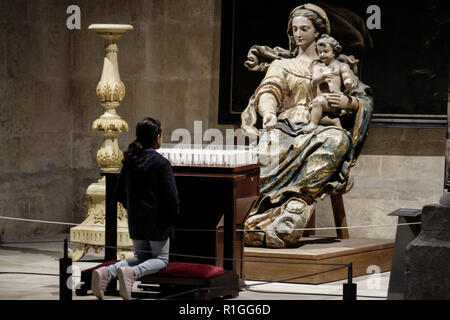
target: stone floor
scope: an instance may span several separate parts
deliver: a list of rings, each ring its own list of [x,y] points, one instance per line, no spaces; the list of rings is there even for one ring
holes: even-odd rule
[[[59,300],[59,260],[62,256],[63,246],[62,242],[51,242],[48,238],[36,243],[0,243],[0,300]],[[246,281],[247,289],[240,292],[238,297],[232,300],[342,300],[342,285],[346,280],[317,285],[276,283],[264,284],[253,281]],[[357,290],[358,300],[386,300],[390,272],[355,278],[353,282],[357,284]],[[73,284],[79,282],[80,270],[86,269],[97,264],[92,262],[74,262],[74,269]],[[102,254],[90,253],[82,260],[102,259]],[[90,295],[83,297],[74,295],[72,300],[96,300],[94,296]],[[120,297],[111,297],[107,296],[106,299],[113,300],[120,300]],[[63,239],[66,235],[61,235],[52,239]],[[140,291],[137,286],[135,282],[135,291]]]

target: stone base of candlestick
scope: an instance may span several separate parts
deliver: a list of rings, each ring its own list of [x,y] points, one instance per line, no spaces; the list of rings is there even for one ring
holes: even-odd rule
[[[408,244],[405,254],[405,290],[404,295],[405,299],[421,300],[425,299],[440,300],[446,300],[450,299],[450,276],[449,272],[450,242],[450,207],[449,194],[437,204],[424,206],[422,210],[421,221],[422,219],[421,231],[418,237]]]
[[[76,248],[67,250],[69,257],[74,261],[78,261],[92,248],[96,253],[100,253],[105,243],[105,191],[106,193],[105,179],[103,178],[97,182],[90,185],[87,190],[87,194],[89,198],[89,206],[86,218],[80,225],[70,229],[70,240],[76,243]],[[127,213],[121,204],[118,202],[117,215],[117,259],[121,260],[127,258],[134,256],[133,249],[133,244],[128,232]]]

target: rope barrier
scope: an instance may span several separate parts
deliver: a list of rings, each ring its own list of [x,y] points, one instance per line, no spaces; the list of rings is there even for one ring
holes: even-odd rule
[[[289,281],[301,279],[322,274],[329,272],[336,271],[341,269],[348,268],[349,264],[342,264],[340,267],[334,268],[327,270],[311,274],[303,275],[301,276],[288,278],[280,280],[268,280],[264,280],[263,282],[255,284],[247,285],[247,287],[251,287],[261,285],[272,283],[289,283]],[[261,281],[259,280],[253,280],[256,281]]]
[[[0,219],[13,220],[26,222],[43,223],[50,224],[63,225],[80,226],[78,225],[89,226],[96,226],[98,227],[102,225],[94,224],[88,224],[76,223],[64,222],[54,221],[42,220],[32,219],[18,218],[14,217],[0,216]],[[129,228],[127,227],[119,227],[119,226],[116,228]]]
[[[270,261],[266,261],[251,259],[241,259],[235,258],[215,257],[208,256],[192,255],[184,254],[170,253],[169,251],[169,256],[185,257],[190,258],[207,259],[218,260],[250,262],[268,263],[291,264],[311,265],[334,266],[346,266],[349,264],[342,264],[324,263],[322,264],[305,262],[283,261],[272,260]],[[133,250],[136,251],[146,253],[155,253],[153,254],[161,253],[165,253],[160,251],[142,250]],[[119,247],[114,246],[98,245],[94,246],[106,248],[119,249]],[[68,241],[72,243],[91,245],[95,244],[89,244],[73,241]],[[283,258],[286,259],[293,259],[291,258]]]
[[[245,289],[245,291],[260,293],[267,294],[280,294],[303,295],[327,296],[342,297],[342,294],[321,293],[313,292],[297,292],[275,291],[269,291],[249,289],[248,286]],[[206,291],[212,291],[222,289],[229,289],[234,287],[232,286],[216,286],[214,287],[202,287],[188,290],[156,299],[157,300],[166,300],[181,296],[186,295],[193,292]],[[365,298],[384,299],[388,298],[385,296],[378,296],[362,295],[358,294],[357,297]]]
[[[16,274],[27,275],[31,275],[48,276],[61,276],[58,274],[50,274],[42,273],[26,272],[5,272],[1,271],[0,274],[0,275],[5,274]]]
[[[172,253],[169,252],[169,256],[173,256],[191,258],[215,260],[247,262],[269,263],[282,264],[292,264],[326,266],[345,266],[348,264],[319,263],[290,261],[274,260],[267,261],[252,259],[244,259],[232,258],[218,257],[195,255],[182,254]],[[64,239],[60,240],[42,240],[34,241],[12,242],[0,242],[0,245],[7,244],[37,243],[42,243],[47,242],[52,243],[63,242]],[[70,243],[90,245],[104,248],[123,249],[123,248],[115,246],[108,246],[104,245],[92,244],[81,242],[73,241],[69,241]],[[142,250],[132,250],[135,251],[152,254],[165,253],[160,251]],[[290,260],[291,258],[278,257],[278,259]]]
[[[246,289],[247,290],[251,292],[261,293],[280,294],[287,294],[308,295],[327,296],[331,296],[342,297],[342,294],[338,294],[320,293],[316,293],[298,292],[294,292],[276,291],[266,291],[262,290]]]
[[[271,281],[266,281],[246,286],[246,289],[250,287],[271,283],[289,283],[289,281],[305,278],[338,270],[348,268],[348,264],[317,263],[313,263],[292,261],[280,261],[274,260],[270,261],[266,261],[250,259],[225,258],[221,257],[213,257],[194,255],[179,254],[169,253],[169,256],[178,256],[183,257],[198,258],[220,260],[226,260],[248,262],[270,263],[283,264],[313,265],[320,266],[338,266],[338,267],[323,271],[310,274],[293,277],[279,280]],[[168,299],[173,298],[191,293],[197,291],[202,290],[208,290],[219,289],[221,288],[210,287],[208,288],[197,288],[193,289],[183,292],[172,295],[167,296],[160,299]],[[26,273],[14,272],[0,272],[0,274],[24,274],[47,275],[51,274]],[[136,251],[153,254],[161,252],[147,250],[134,250]],[[118,247],[111,246],[99,245],[100,247],[109,248],[113,248],[118,249]],[[73,241],[67,241],[73,243],[80,243]],[[52,275],[56,276],[55,274]]]
[[[286,283],[293,284],[288,282],[289,281],[296,280],[313,276],[346,268],[348,267],[348,263],[337,268],[334,268],[327,270],[315,273],[294,277],[284,279],[280,280],[270,281],[265,281],[258,283],[245,286],[245,290],[252,291],[256,291],[248,289],[251,287],[273,283]],[[221,289],[235,288],[232,286],[217,286],[215,287],[204,287],[196,288],[185,291],[164,297],[159,299],[169,299],[180,296],[195,292],[208,290],[209,291]],[[269,292],[259,291],[262,293],[273,293]],[[290,293],[293,294],[305,294],[303,293]],[[332,295],[335,296],[343,296],[341,295]],[[259,280],[253,280],[256,281],[261,281]],[[319,295],[321,294],[316,294]],[[326,295],[328,294],[323,294]]]
[[[420,222],[413,222],[411,223],[388,224],[376,225],[361,225],[357,226],[335,227],[325,227],[303,228],[296,228],[290,229],[293,231],[307,231],[330,230],[344,229],[367,228],[390,227],[406,226],[411,225],[417,225],[422,223]],[[81,226],[79,225],[88,226],[94,226],[98,227],[102,225],[94,224],[78,224],[74,223],[53,221],[43,220],[30,219],[10,217],[4,216],[0,216],[0,219],[13,220],[21,221],[25,222],[44,223],[51,224],[64,225]],[[217,229],[176,229],[176,231],[202,232],[217,232]],[[273,229],[262,229],[254,230],[240,229],[236,229],[237,232],[257,232],[276,231]],[[127,227],[118,227],[116,228],[129,228]]]
[[[65,239],[48,240],[44,240],[38,239],[40,240],[16,240],[4,241],[0,241],[0,245],[11,244],[24,244],[41,243],[57,243],[64,242]]]
[[[252,262],[270,263],[291,264],[298,264],[319,266],[346,266],[349,264],[339,263],[321,263],[321,264],[310,262],[278,261],[276,260],[266,261],[250,259],[226,258],[220,257],[203,256],[186,254],[176,253],[170,253],[169,251],[169,256],[182,257],[187,258],[191,258],[215,260],[233,261]],[[105,248],[116,249],[121,249],[121,248],[113,246],[100,245],[92,244],[82,242],[72,241],[68,242],[83,244]],[[133,250],[145,253],[166,253],[161,251],[141,250]],[[279,258],[282,259],[292,259],[290,258]]]
[[[246,289],[256,286],[273,283],[293,283],[291,281],[318,275],[339,270],[346,268],[351,268],[351,264],[312,263],[305,262],[272,260],[268,261],[249,259],[243,259],[205,256],[169,253],[169,256],[187,257],[192,258],[248,262],[269,263],[288,264],[311,265],[318,265],[337,266],[337,267],[311,274],[298,276],[279,280],[265,281],[255,284],[247,285]],[[358,228],[398,227],[399,226],[418,225],[422,222],[414,222],[412,223],[386,224],[378,225],[366,225],[339,227],[326,227],[304,228],[293,228],[292,231],[323,230],[353,229]],[[0,216],[0,219],[13,220],[25,222],[42,223],[61,225],[80,226],[102,226],[97,224],[85,224],[32,219],[18,218],[14,217]],[[214,287],[210,288],[197,288],[162,298],[163,299],[168,299],[183,295],[197,291],[214,289]],[[217,232],[217,229],[176,229],[177,231],[186,232]],[[123,249],[116,246],[110,246],[86,243],[82,242],[70,241],[72,243],[96,246],[106,248]],[[236,229],[237,232],[259,232],[274,231],[274,229],[256,230]],[[43,240],[35,242],[56,242],[65,241],[65,245],[67,248],[67,240]],[[161,252],[146,250],[133,250],[136,251],[153,254]],[[33,241],[23,241],[15,243],[33,243]],[[0,272],[0,274],[11,274],[14,272]],[[0,242],[0,244],[9,244],[6,242]],[[117,227],[120,228],[129,228],[127,227]],[[348,282],[351,284],[351,278]],[[280,258],[283,259],[291,259],[289,258]],[[40,274],[43,275],[51,275],[49,274]],[[21,274],[16,272],[15,272],[15,274]]]
[[[250,288],[255,286],[273,283],[293,283],[291,281],[318,275],[343,269],[350,266],[347,264],[327,264],[300,262],[284,261],[265,261],[250,259],[239,259],[215,257],[169,253],[169,255],[175,256],[197,258],[220,260],[227,260],[247,262],[272,263],[285,264],[321,265],[338,266],[338,267],[316,273],[304,275],[278,280],[260,282],[255,284],[247,285],[245,289],[250,291],[257,292],[256,290],[251,290]],[[338,227],[299,228],[294,230],[331,230],[357,228],[364,228],[385,227],[414,225],[421,224],[419,221],[415,223],[406,223],[391,225],[370,225],[360,226]],[[19,218],[0,216],[0,219],[6,219],[27,222],[45,223],[52,224],[79,226],[83,224],[78,224],[66,222],[49,221],[41,220]],[[162,300],[169,299],[195,292],[199,292],[203,290],[212,290],[221,289],[221,287],[210,287],[206,288],[197,288],[174,294],[161,298]],[[0,272],[0,274],[25,274],[51,276],[59,276],[55,274],[48,274],[12,272]],[[38,241],[27,241],[15,242],[18,243],[51,242],[61,242],[64,240],[40,240]],[[215,232],[218,230],[210,230],[200,229],[196,230],[190,229],[180,229],[177,231],[210,231]],[[266,230],[245,230],[239,229],[235,231],[250,232],[248,231],[262,232]],[[364,297],[382,299],[385,297],[371,296],[367,296],[357,295],[357,297]],[[95,245],[100,247],[120,249],[119,247],[100,245]],[[141,250],[134,250],[147,253],[159,253],[155,251]],[[71,241],[69,242],[90,245],[85,243]],[[0,242],[0,244],[5,244],[12,243],[14,242]],[[308,293],[289,293],[292,294],[310,294]],[[258,291],[262,293],[272,293],[270,292]],[[88,225],[91,226],[99,226],[97,225]]]
[[[174,294],[158,299],[156,300],[166,300],[181,296],[186,295],[193,292],[197,292],[205,289],[207,288],[195,288],[193,289],[192,289],[178,293]],[[213,288],[212,286],[211,290]]]
[[[334,227],[325,227],[303,228],[294,228],[289,230],[296,231],[305,231],[312,230],[310,231],[325,230],[331,230],[344,229],[363,228],[367,228],[388,227],[393,227],[411,225],[421,224],[421,222],[414,222],[410,223],[389,224],[379,225],[364,225],[356,226]],[[274,229],[268,229],[252,230],[240,229],[236,229],[236,231],[245,232],[260,232],[273,231],[277,231]]]
[[[265,261],[249,259],[224,258],[220,257],[214,257],[200,256],[180,254],[170,254],[168,255],[211,259],[220,260],[245,261],[249,262],[270,263],[289,264],[318,265],[339,266],[334,268],[310,274],[287,278],[279,280],[265,281],[250,285],[246,285],[245,289],[256,286],[272,283],[289,283],[289,281],[296,280],[309,277],[318,275],[343,269],[348,268],[352,264],[334,264],[328,263],[326,264],[301,262],[283,261]],[[173,294],[160,299],[168,299],[173,298],[185,295],[194,292],[198,292],[202,290],[216,290],[222,287],[211,287],[205,288],[204,287],[191,289],[180,293]],[[56,274],[47,274],[19,272],[0,272],[0,274],[23,274],[36,275],[59,276]],[[157,253],[156,251],[144,250],[134,250],[147,253]],[[67,250],[67,246],[68,240],[64,239],[65,250]],[[101,247],[105,247],[114,248],[118,249],[118,247],[100,245]],[[80,242],[69,241],[76,244]]]
[[[304,295],[308,295],[325,296],[329,296],[342,297],[342,294],[321,293],[314,292],[296,292],[276,291],[268,291],[260,290],[246,289],[247,291],[259,293],[279,294],[283,294]],[[383,299],[387,299],[387,297],[385,296],[375,296],[361,295],[357,294],[357,297],[368,298]]]

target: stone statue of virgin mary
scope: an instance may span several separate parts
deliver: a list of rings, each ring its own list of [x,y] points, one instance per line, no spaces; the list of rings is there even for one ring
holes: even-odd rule
[[[304,4],[292,10],[289,17],[287,32],[289,39],[289,51],[278,47],[253,46],[249,53],[249,60],[244,64],[251,70],[265,71],[266,75],[250,99],[247,107],[242,114],[242,128],[247,134],[259,137],[258,150],[262,165],[261,172],[260,196],[252,208],[245,223],[244,241],[247,246],[264,246],[276,248],[297,246],[303,231],[298,229],[305,228],[311,215],[314,211],[317,198],[325,194],[344,193],[352,187],[349,170],[354,164],[367,132],[373,108],[372,91],[355,76],[356,88],[328,95],[328,101],[331,106],[348,110],[344,124],[352,124],[342,128],[320,125],[309,133],[304,130],[310,119],[310,104],[317,94],[312,82],[312,68],[320,60],[316,51],[316,41],[323,34],[330,34],[331,30],[326,12],[321,8],[312,4]],[[357,60],[352,57],[341,55],[338,59],[349,64],[356,74],[355,69]],[[258,116],[262,117],[263,128],[259,130],[254,126]]]

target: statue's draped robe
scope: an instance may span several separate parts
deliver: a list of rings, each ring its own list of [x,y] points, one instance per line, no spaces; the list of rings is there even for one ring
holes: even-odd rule
[[[353,164],[359,152],[366,135],[372,112],[373,102],[370,88],[359,81],[356,89],[344,93],[358,98],[358,109],[341,118],[345,130],[332,126],[319,126],[311,132],[305,133],[303,129],[309,121],[309,103],[317,96],[312,84],[312,67],[318,61],[308,62],[283,58],[272,62],[261,84],[250,99],[249,104],[242,114],[242,128],[248,132],[258,132],[254,125],[261,110],[257,110],[259,99],[263,93],[270,93],[276,98],[278,105],[276,112],[278,120],[276,128],[272,130],[259,130],[260,137],[258,145],[262,165],[261,172],[260,196],[250,212],[249,217],[267,212],[282,205],[292,197],[299,197],[309,204],[313,203],[315,198],[324,193],[337,192],[344,192],[348,185],[348,170]]]

